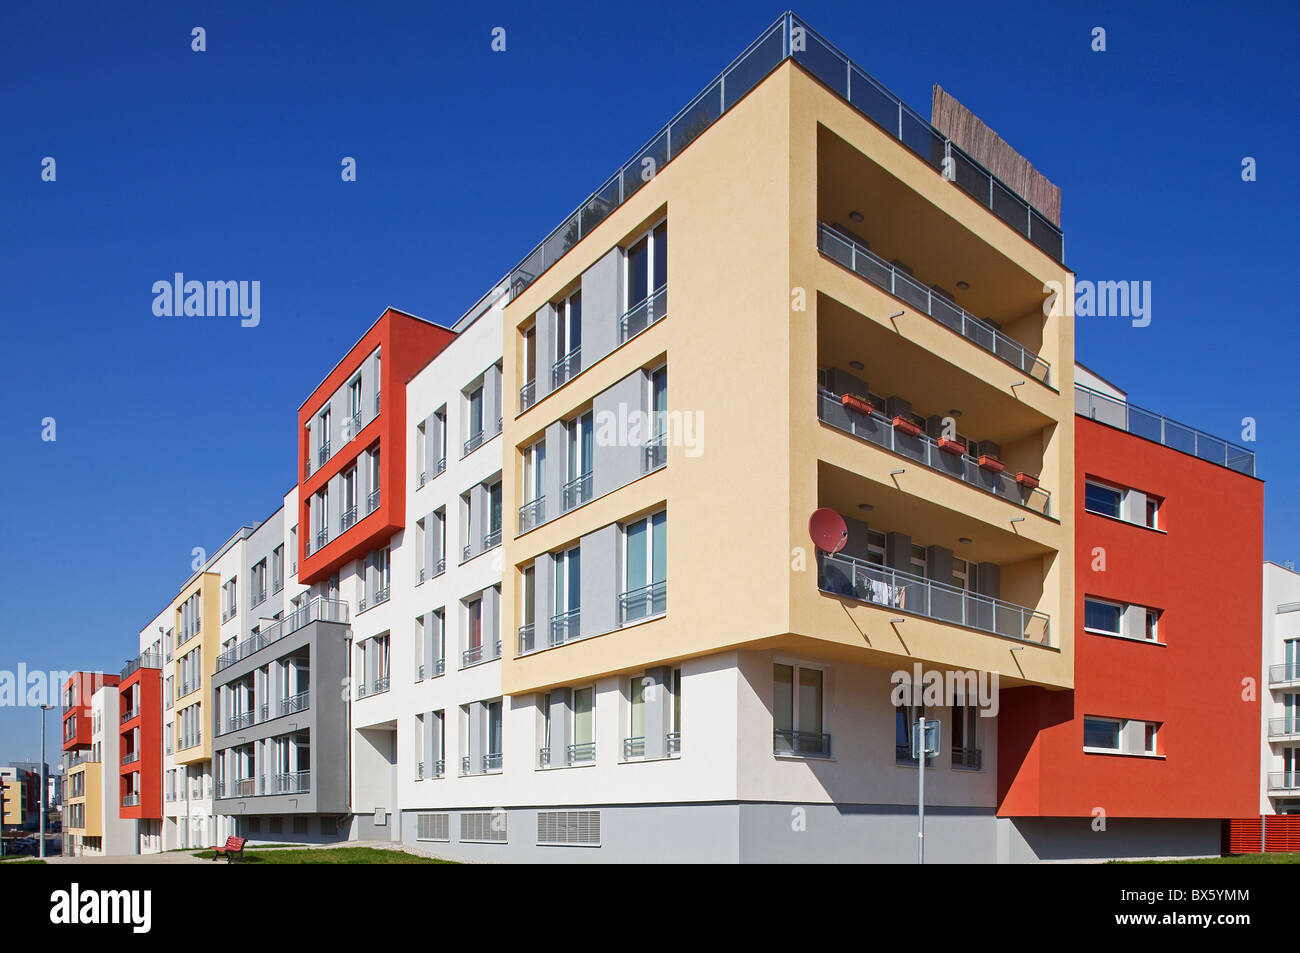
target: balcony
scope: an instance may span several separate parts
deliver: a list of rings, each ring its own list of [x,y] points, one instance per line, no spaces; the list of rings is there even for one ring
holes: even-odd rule
[[[160,669],[163,663],[162,658],[156,653],[147,652],[127,662],[120,674],[120,681],[124,681],[141,668]],[[169,654],[167,661],[171,660]]]
[[[367,515],[376,511],[380,505],[381,493],[380,489],[376,488],[369,493],[367,497]]]
[[[310,705],[310,691],[304,691],[284,699],[280,700],[279,711],[280,716],[298,713],[308,709]]]
[[[831,754],[831,737],[829,733],[798,731],[783,729],[774,729],[774,754],[778,756],[793,756],[829,758]]]
[[[656,289],[650,296],[632,307],[619,318],[619,345],[623,344],[642,332],[667,314],[667,288],[666,284]]]
[[[643,448],[643,473],[648,474],[664,467],[667,461],[667,433],[660,433],[648,440]]]
[[[238,608],[237,603],[232,603],[222,612],[221,619],[223,624],[231,620],[237,614]]]
[[[568,745],[565,750],[565,766],[594,763],[596,759],[595,742]],[[538,767],[552,767],[553,760],[550,747],[541,747],[538,753]]]
[[[1269,671],[1269,681],[1271,686],[1283,686],[1300,680],[1300,661],[1292,661],[1294,662],[1271,665]]]
[[[886,450],[997,496],[1014,504],[1046,516],[1051,516],[1051,493],[1010,473],[981,466],[980,459],[963,450],[943,449],[937,440],[924,433],[913,435],[901,431],[890,419],[873,408],[865,413],[845,404],[843,396],[819,388],[818,399],[818,419],[830,426]]]
[[[474,766],[478,769],[471,771],[471,757],[467,756],[461,758],[461,776],[467,776],[481,774],[496,773],[501,771],[503,766],[503,755],[499,753],[483,754]]]
[[[528,502],[519,508],[518,514],[519,528],[520,533],[526,532],[545,522],[545,497],[543,496]]]
[[[1029,376],[1050,386],[1050,364],[983,319],[974,316],[854,240],[824,223],[819,223],[818,248],[821,253],[902,302],[914,308]]]
[[[553,616],[550,621],[549,636],[549,646],[557,646],[581,637],[580,628],[581,608],[576,608]]]
[[[820,557],[819,587],[821,591],[889,609],[978,630],[991,634],[1047,646],[1051,645],[1049,616],[1032,609],[845,555],[823,553]]]
[[[221,733],[226,734],[250,727],[256,723],[253,710],[249,710],[232,715],[226,722],[224,729]]]
[[[433,761],[433,770],[431,776],[432,779],[439,779],[444,777],[445,769],[445,761],[441,760]]]
[[[500,528],[488,532],[478,541],[480,545],[477,549],[471,542],[463,546],[461,562],[466,562],[500,545],[502,532]]]
[[[644,759],[646,749],[644,736],[635,736],[623,738],[623,760],[627,761]],[[670,732],[665,735],[665,754],[669,757],[676,757],[680,755],[680,732]]]
[[[497,639],[495,643],[472,646],[462,652],[462,669],[467,668],[489,661],[501,658],[501,641]]]
[[[521,414],[525,410],[532,406],[536,399],[536,380],[530,380],[521,387],[519,393],[519,405]]]
[[[127,808],[138,807],[140,803],[140,795],[135,793],[124,795],[122,801],[122,806]]]
[[[340,516],[340,530],[345,531],[351,527],[357,521],[357,508],[355,504],[344,509]]]
[[[1250,476],[1255,476],[1255,454],[1250,450],[1124,401],[1099,392],[1080,384],[1075,384],[1075,410],[1076,414],[1116,428],[1183,453]]]
[[[352,438],[362,431],[362,414],[359,407],[350,416],[350,426]]]
[[[1300,735],[1300,711],[1280,718],[1269,718],[1269,739],[1292,739]]]
[[[308,793],[311,788],[311,775],[310,770],[277,774],[272,776],[273,788],[273,794],[299,794]]]
[[[637,621],[663,615],[666,611],[666,581],[660,581],[619,594],[619,624],[624,625]]]
[[[130,751],[125,753],[121,757],[121,765],[128,765],[138,762],[140,759],[140,751]]]
[[[138,717],[140,713],[138,707],[129,710],[123,713],[120,718],[120,723],[124,724]]]
[[[502,534],[502,530],[498,528],[485,534],[483,541],[483,552],[492,549],[501,544]]]
[[[593,488],[593,472],[589,470],[576,478],[568,482],[563,486],[562,499],[563,512],[567,512],[587,502],[592,498]]]
[[[581,346],[578,346],[552,364],[551,389],[553,391],[578,374],[582,370],[581,355]]]
[[[519,627],[517,631],[518,643],[518,653],[521,655],[531,653],[535,648],[535,623],[527,623]]]
[[[387,586],[376,590],[372,596],[368,598],[364,596],[358,600],[358,613],[363,612],[388,601],[391,594],[391,588]]]
[[[434,469],[433,478],[445,472],[446,466],[446,458],[444,454],[437,462]]]
[[[1287,792],[1292,792],[1300,790],[1300,771],[1269,772],[1268,777],[1268,791]]]
[[[318,551],[324,547],[328,541],[329,537],[328,528],[322,528],[316,533],[315,540],[315,550]]]
[[[954,747],[951,752],[951,766],[957,769],[978,771],[983,769],[982,756],[982,750],[977,748],[962,748]]]
[[[302,607],[218,656],[215,667],[217,672],[248,657],[287,635],[313,622],[319,621],[346,624],[350,618],[346,602],[325,599],[318,597]]]
[[[481,429],[476,432],[472,433],[463,446],[462,458],[468,455],[480,446],[481,446],[485,439],[485,431]]]
[[[257,591],[256,591],[250,600],[250,609],[255,608],[265,602],[268,597],[268,593],[265,587],[264,587]]]
[[[369,694],[373,695],[383,693],[388,691],[390,686],[390,676],[384,675],[375,678],[371,684],[371,690]]]
[[[445,675],[445,658],[437,658],[432,664],[430,678]]]
[[[318,451],[317,467],[322,466],[329,460],[331,454],[329,441],[325,441],[321,445]]]

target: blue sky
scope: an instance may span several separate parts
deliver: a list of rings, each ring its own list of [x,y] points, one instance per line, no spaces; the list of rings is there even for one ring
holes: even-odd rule
[[[9,361],[3,386],[0,555],[10,602],[0,617],[0,669],[120,668],[138,633],[187,577],[193,546],[213,551],[238,526],[270,514],[293,479],[296,407],[386,305],[450,324],[783,11],[779,5],[493,3],[481,4],[85,4],[75,15],[28,3],[10,7],[0,41],[1,300]],[[914,5],[807,1],[796,12],[925,116],[933,82],[952,92],[1062,188],[1068,265],[1082,278],[1152,281],[1153,323],[1142,329],[1116,318],[1079,319],[1078,357],[1128,390],[1133,401],[1233,440],[1245,415],[1257,418],[1260,473],[1268,481],[1265,557],[1299,558],[1300,507],[1292,490],[1300,449],[1287,435],[1296,409],[1292,304],[1296,66],[1299,15],[1292,5],[1037,3]],[[261,323],[153,316],[151,285],[179,270],[194,278],[261,280]],[[32,709],[0,710],[0,759],[35,757],[39,717]],[[358,182],[340,183],[341,157],[357,157]],[[1242,157],[1258,159],[1258,182],[1241,182]],[[207,52],[191,52],[191,27],[207,29]],[[42,157],[56,158],[57,182],[41,182]],[[1090,50],[1093,27],[1107,29],[1107,52]],[[506,52],[491,52],[491,30],[506,28]],[[42,418],[56,418],[57,441],[41,441]]]

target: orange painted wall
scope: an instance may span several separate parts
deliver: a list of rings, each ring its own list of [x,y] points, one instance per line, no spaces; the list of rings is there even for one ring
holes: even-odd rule
[[[118,807],[122,818],[139,819],[159,819],[162,815],[162,786],[163,764],[162,741],[162,693],[161,670],[154,668],[140,668],[119,684],[119,755],[126,750],[128,736],[138,725],[140,760],[128,765],[119,765]],[[129,790],[126,776],[138,770],[140,774],[140,804],[133,807],[122,806],[121,799]],[[125,714],[131,687],[137,683],[140,685],[139,715],[127,722],[120,722],[120,715]]]
[[[1076,417],[1076,688],[1070,693],[1023,687],[1002,692],[999,719],[999,816],[1089,816],[1100,806],[1110,817],[1225,818],[1258,813],[1260,708],[1263,482],[1087,419]],[[1083,719],[1086,714],[1161,722],[1157,746],[1164,759],[1083,753]],[[1085,595],[1160,608],[1159,636],[1164,646],[1083,632]],[[1083,511],[1086,476],[1161,496],[1160,532]],[[1255,680],[1254,699],[1243,700],[1243,678]],[[1105,571],[1094,570],[1098,547],[1105,550]]]

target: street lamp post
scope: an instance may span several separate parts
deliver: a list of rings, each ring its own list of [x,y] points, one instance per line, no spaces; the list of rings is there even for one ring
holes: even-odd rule
[[[41,774],[40,803],[39,819],[40,827],[40,837],[39,856],[43,859],[46,855],[46,806],[48,791],[46,756],[45,713],[55,707],[44,703],[41,707],[41,739],[40,752]]]

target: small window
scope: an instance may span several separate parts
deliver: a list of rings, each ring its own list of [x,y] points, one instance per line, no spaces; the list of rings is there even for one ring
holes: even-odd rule
[[[1158,628],[1159,610],[1148,608],[1145,613],[1145,638],[1149,641],[1155,642],[1159,641]]]
[[[1121,507],[1122,491],[1088,481],[1085,488],[1085,509],[1090,512],[1115,518],[1121,518]]]
[[[1145,725],[1144,742],[1144,749],[1147,754],[1157,754],[1157,738],[1158,726],[1154,724],[1148,723]]]
[[[1160,502],[1158,499],[1148,496],[1146,502],[1145,525],[1150,528],[1159,529],[1159,512]]]
[[[1092,717],[1085,717],[1084,724],[1084,747],[1116,751],[1120,750],[1120,742],[1121,724],[1118,720]]]
[[[1121,607],[1117,605],[1092,599],[1085,599],[1085,628],[1092,630],[1116,635],[1120,634]]]

